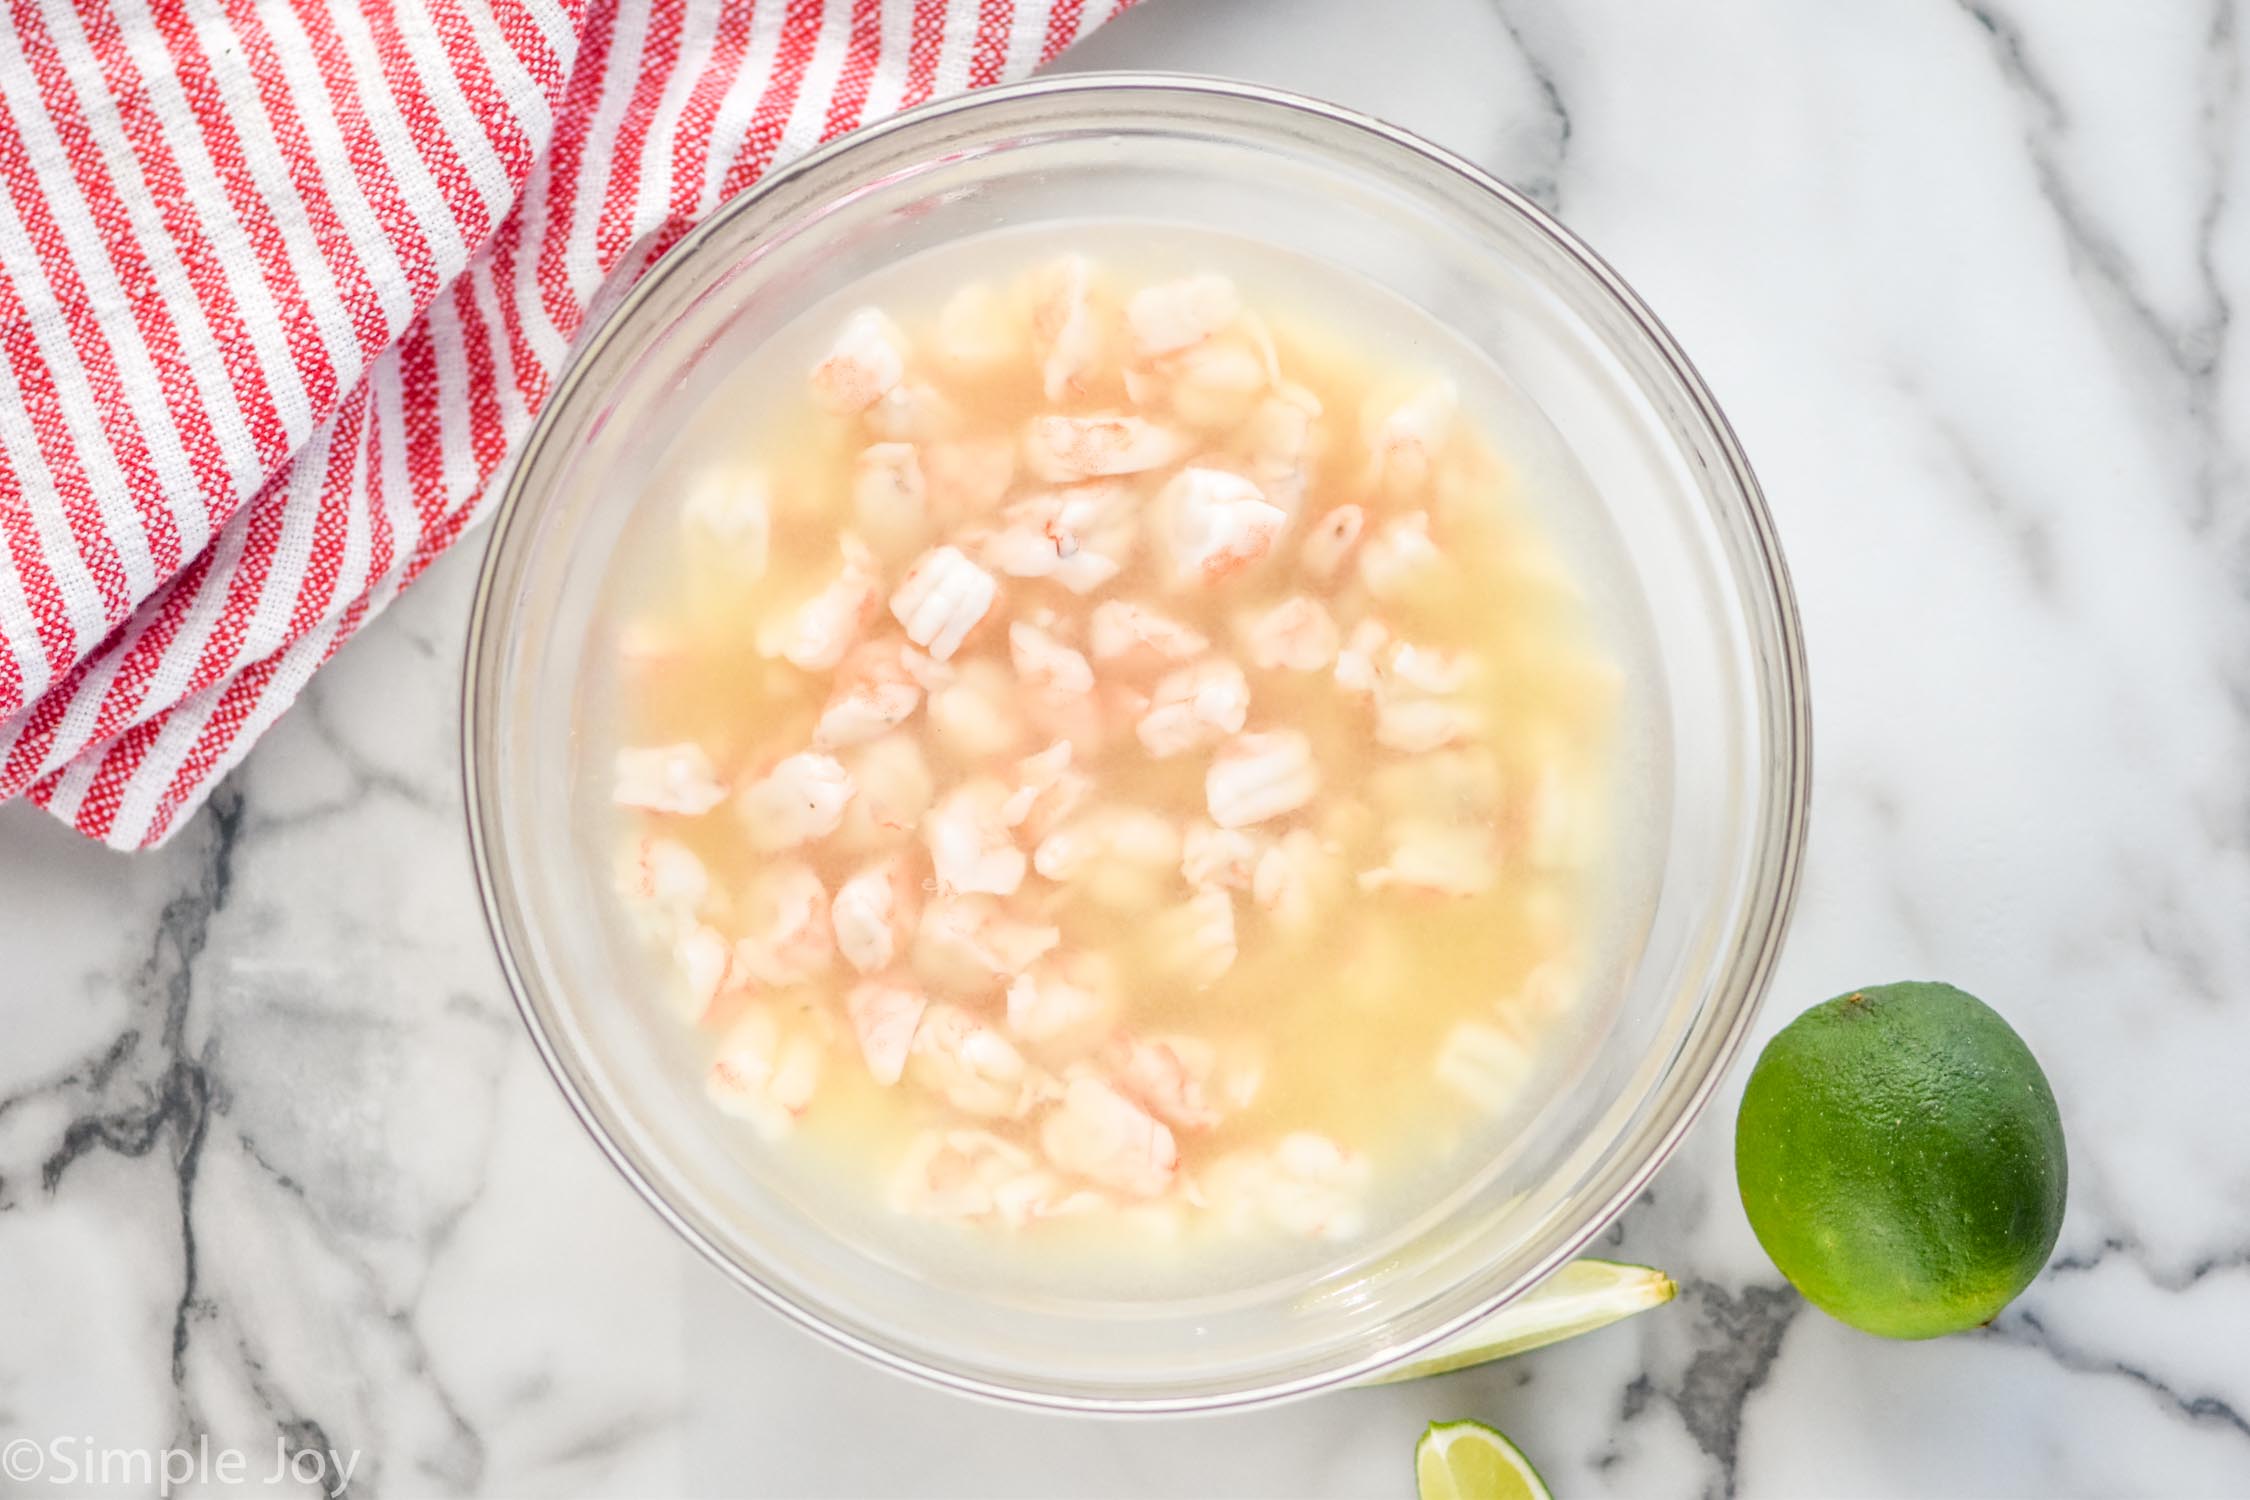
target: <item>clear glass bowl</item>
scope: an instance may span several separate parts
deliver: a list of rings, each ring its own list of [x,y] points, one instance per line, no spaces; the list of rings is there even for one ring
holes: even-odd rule
[[[472,846],[500,959],[535,1042],[578,1116],[648,1203],[726,1274],[801,1324],[880,1362],[969,1393],[1103,1412],[1201,1410],[1276,1399],[1347,1381],[1414,1353],[1505,1304],[1569,1258],[1631,1199],[1680,1140],[1745,1033],[1776,957],[1796,886],[1807,818],[1809,724],[1801,637],[1784,565],[1753,475],[1710,394],[1663,328],[1612,271],[1533,205],[1467,163],[1386,125],[1321,103],[1236,84],[1166,76],[1094,75],[1033,82],[944,102],[850,135],[728,204],[597,320],[530,440],[500,507],[475,607],[466,663],[464,757]],[[1308,253],[1422,306],[1492,358],[1542,409],[1588,472],[1655,630],[1659,754],[1639,769],[1659,778],[1655,898],[1637,957],[1573,1084],[1489,1173],[1403,1239],[1308,1276],[1225,1297],[1090,1300],[960,1281],[837,1235],[725,1145],[627,988],[596,908],[607,878],[573,837],[580,666],[609,560],[636,510],[635,443],[696,387],[699,361],[754,345],[797,311],[901,257],[993,229],[1123,217],[1223,230]]]

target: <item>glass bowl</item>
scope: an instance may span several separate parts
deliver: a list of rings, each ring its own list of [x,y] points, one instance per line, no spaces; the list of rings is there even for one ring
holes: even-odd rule
[[[534,1041],[576,1113],[646,1201],[725,1274],[804,1326],[881,1363],[972,1394],[1101,1413],[1203,1410],[1284,1398],[1364,1376],[1447,1337],[1534,1286],[1619,1213],[1679,1142],[1745,1034],[1778,953],[1800,866],[1807,817],[1809,722],[1800,631],[1783,562],[1753,475],[1712,397],[1661,325],[1608,267],[1531,203],[1467,163],[1387,125],[1322,103],[1240,84],[1167,76],[1093,75],[1030,82],[943,102],[851,134],[730,202],[596,319],[532,434],[499,508],[476,601],[466,660],[464,751],[471,843],[499,957]],[[994,229],[1120,219],[1202,227],[1297,250],[1418,304],[1495,363],[1539,406],[1586,470],[1652,628],[1647,754],[1630,771],[1651,781],[1647,921],[1571,1084],[1474,1183],[1382,1245],[1359,1247],[1304,1275],[1213,1296],[1076,1296],[933,1267],[844,1236],[724,1141],[640,1006],[599,911],[608,869],[575,832],[573,786],[581,775],[580,671],[607,568],[640,503],[646,447],[710,371],[815,302],[904,257]]]

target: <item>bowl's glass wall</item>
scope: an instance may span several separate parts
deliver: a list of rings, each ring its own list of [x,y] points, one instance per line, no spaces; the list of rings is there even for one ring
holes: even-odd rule
[[[1095,1407],[1193,1407],[1305,1389],[1424,1344],[1532,1282],[1600,1226],[1669,1149],[1747,1024],[1787,911],[1803,820],[1804,718],[1798,645],[1786,585],[1745,466],[1693,373],[1610,275],[1527,206],[1397,135],[1310,105],[1180,80],[1078,79],[983,96],[864,133],[727,212],[661,265],[587,349],[526,453],[492,549],[471,650],[468,739],[473,821],[497,935],[534,1030],[574,1102],[619,1163],[698,1246],[781,1306],[870,1353],[967,1387]],[[922,1271],[845,1247],[721,1144],[635,1004],[588,899],[595,886],[571,837],[579,662],[612,548],[632,515],[635,446],[691,403],[714,349],[752,345],[803,307],[903,256],[986,230],[1119,216],[1216,228],[1309,252],[1408,297],[1486,352],[1540,405],[1592,478],[1654,627],[1660,679],[1644,697],[1653,751],[1626,774],[1662,777],[1649,847],[1662,864],[1638,962],[1572,1088],[1491,1178],[1406,1243],[1308,1282],[1191,1303],[935,1293]]]

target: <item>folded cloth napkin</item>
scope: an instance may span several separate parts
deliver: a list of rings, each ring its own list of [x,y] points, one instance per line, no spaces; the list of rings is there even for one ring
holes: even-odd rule
[[[122,849],[160,844],[292,700],[316,668],[480,516],[603,284],[637,274],[717,204],[813,144],[935,95],[1017,77],[1131,3],[1127,0],[421,0],[13,0],[0,6],[0,800],[26,795],[87,835]]]

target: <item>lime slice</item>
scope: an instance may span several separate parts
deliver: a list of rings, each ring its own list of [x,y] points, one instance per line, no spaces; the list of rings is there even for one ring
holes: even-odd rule
[[[1672,1299],[1678,1290],[1669,1276],[1652,1268],[1588,1258],[1571,1262],[1525,1295],[1417,1357],[1359,1382],[1368,1385],[1395,1383],[1445,1373],[1509,1356],[1578,1335]]]
[[[1552,1500],[1547,1486],[1523,1454],[1503,1434],[1480,1422],[1464,1420],[1430,1424],[1416,1446],[1415,1455],[1418,1500]]]

